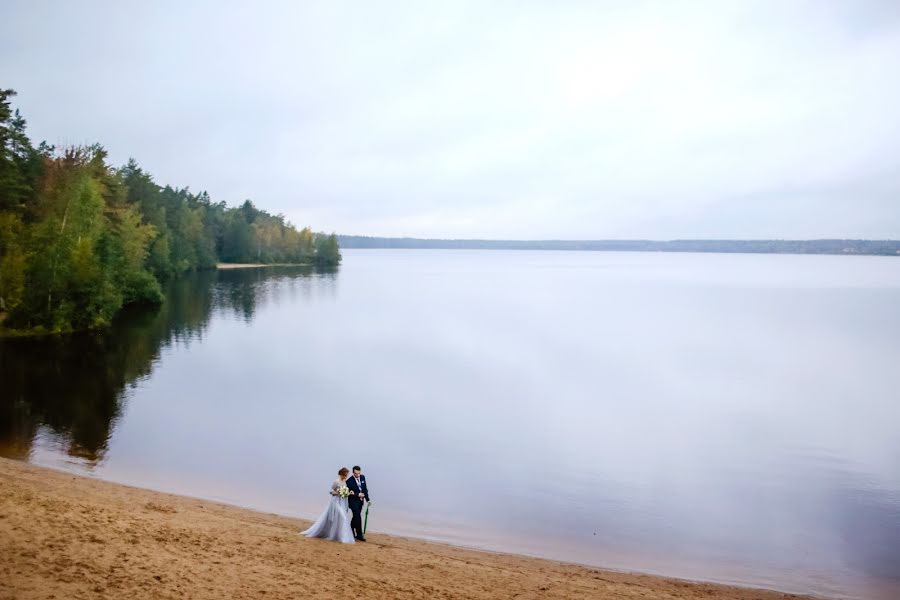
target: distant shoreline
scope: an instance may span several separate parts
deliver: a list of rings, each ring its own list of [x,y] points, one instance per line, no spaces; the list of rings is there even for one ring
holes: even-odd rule
[[[809,240],[671,240],[667,241],[647,240],[504,240],[458,239],[396,238],[343,235],[337,235],[339,246],[344,249],[450,249],[592,251],[671,252],[741,253],[748,254],[811,254],[900,256],[900,240],[827,239]]]

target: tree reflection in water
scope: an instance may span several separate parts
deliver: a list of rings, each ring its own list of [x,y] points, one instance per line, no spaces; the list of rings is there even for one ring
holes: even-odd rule
[[[66,454],[90,467],[103,460],[109,438],[121,413],[130,387],[149,375],[164,349],[173,344],[187,343],[202,337],[214,311],[231,311],[245,321],[252,321],[257,308],[271,300],[270,283],[287,278],[304,278],[323,273],[309,268],[239,269],[201,272],[172,281],[166,287],[166,301],[157,308],[133,308],[122,313],[108,329],[58,336],[0,339],[0,455],[11,458],[28,459],[35,437],[43,432],[53,436]],[[329,270],[323,276],[334,277],[335,271]]]

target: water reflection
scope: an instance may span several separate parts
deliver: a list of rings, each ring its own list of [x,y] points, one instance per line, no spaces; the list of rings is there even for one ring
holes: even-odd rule
[[[735,256],[527,252],[347,251],[340,274],[274,270],[227,271],[178,281],[160,311],[128,314],[109,331],[55,340],[7,340],[0,343],[3,453],[128,484],[226,501],[272,512],[309,517],[321,510],[324,490],[339,465],[363,464],[377,503],[373,529],[610,567],[852,598],[900,598],[900,440],[896,433],[900,379],[900,260],[872,257]]]
[[[61,336],[0,339],[0,455],[27,460],[38,436],[87,468],[94,466],[104,459],[108,441],[128,395],[129,388],[150,375],[163,350],[170,346],[201,340],[214,312],[235,316],[249,323],[258,309],[273,301],[272,284],[314,277],[334,279],[336,271],[297,267],[296,268],[240,269],[202,272],[170,282],[166,288],[166,301],[158,308],[132,308],[122,313],[108,329]]]

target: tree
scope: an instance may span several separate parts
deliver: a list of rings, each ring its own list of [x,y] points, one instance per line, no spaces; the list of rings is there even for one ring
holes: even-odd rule
[[[341,261],[336,236],[316,236],[307,227],[299,231],[281,215],[273,215],[255,207],[249,199],[234,209],[213,201],[206,192],[195,194],[186,188],[162,187],[132,159],[118,170],[108,166],[106,150],[98,144],[57,149],[42,142],[35,150],[25,132],[25,121],[9,102],[16,92],[0,89],[0,325],[7,328],[55,332],[106,325],[124,304],[162,302],[161,280],[189,271],[215,268],[217,260],[271,262],[314,262],[331,266]]]
[[[25,250],[23,234],[25,228],[17,215],[0,212],[0,314],[15,310],[22,301],[25,281],[25,273],[28,256]]]
[[[321,266],[333,267],[339,264],[341,260],[341,256],[336,234],[327,235],[321,234],[316,236],[316,263]]]
[[[8,89],[0,89],[0,210],[11,211],[21,211],[32,194],[32,177],[37,156],[25,132],[26,121],[21,116],[18,110],[12,111],[9,98],[15,97],[16,91]]]

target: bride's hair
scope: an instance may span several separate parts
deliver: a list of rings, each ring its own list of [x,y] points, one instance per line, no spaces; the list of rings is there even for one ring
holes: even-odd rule
[[[344,476],[348,474],[350,472],[349,471],[346,467],[342,467],[338,472],[339,477],[340,476]]]

